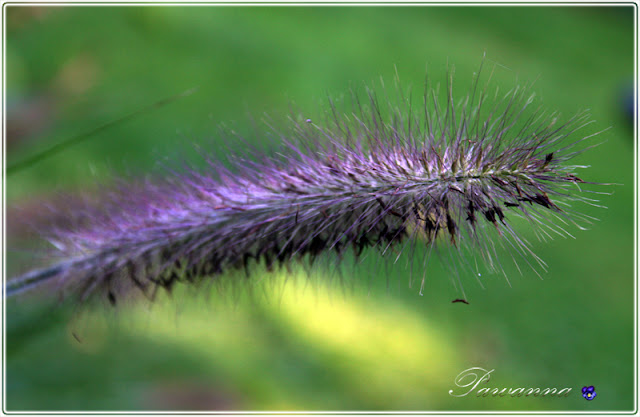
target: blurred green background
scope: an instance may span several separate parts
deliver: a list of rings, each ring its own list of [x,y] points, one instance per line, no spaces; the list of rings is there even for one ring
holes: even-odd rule
[[[198,92],[140,115],[6,178],[8,276],[45,262],[36,255],[44,245],[25,224],[54,222],[46,202],[72,198],[79,192],[96,193],[119,177],[161,176],[184,161],[203,167],[195,146],[224,162],[228,138],[217,133],[222,122],[269,150],[274,141],[256,133],[249,120],[255,119],[260,132],[262,114],[287,115],[292,104],[313,118],[327,108],[326,96],[338,97],[352,86],[393,80],[396,65],[401,81],[421,93],[426,65],[432,80],[445,82],[447,63],[455,65],[457,96],[464,95],[486,52],[486,68],[497,64],[492,82],[507,88],[534,80],[539,102],[565,119],[589,107],[596,122],[581,132],[585,135],[612,126],[593,142],[605,142],[579,159],[591,167],[580,175],[587,180],[621,184],[593,189],[614,193],[602,198],[607,210],[586,206],[579,209],[600,219],[586,232],[570,229],[577,239],[532,240],[533,250],[550,265],[542,281],[528,269],[521,275],[509,266],[511,287],[501,275],[486,275],[482,289],[473,276],[461,276],[470,305],[450,303],[460,296],[447,269],[433,257],[423,297],[410,282],[404,265],[387,265],[372,251],[358,266],[347,260],[340,279],[327,268],[316,268],[310,277],[298,270],[256,283],[251,292],[181,289],[173,298],[112,309],[72,306],[29,295],[6,302],[6,410],[378,410],[631,410],[636,407],[634,381],[633,128],[626,99],[633,87],[633,7],[6,7],[6,49],[7,161],[9,165],[63,140],[195,86]],[[471,366],[494,370],[488,387],[572,387],[567,398],[452,397],[455,376]],[[585,402],[579,389],[594,384],[598,397]]]

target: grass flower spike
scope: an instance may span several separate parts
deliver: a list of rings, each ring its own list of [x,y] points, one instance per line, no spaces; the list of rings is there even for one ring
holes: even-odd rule
[[[400,253],[421,254],[425,271],[431,250],[445,245],[463,265],[470,266],[480,260],[489,271],[505,272],[497,254],[508,251],[516,265],[527,264],[535,270],[546,266],[509,222],[514,216],[524,218],[540,239],[570,235],[566,225],[588,223],[591,218],[574,211],[570,203],[595,201],[584,196],[577,168],[568,161],[588,148],[577,146],[590,136],[577,136],[575,132],[591,122],[586,112],[560,123],[555,115],[533,108],[534,98],[526,88],[516,88],[506,94],[488,92],[488,84],[480,87],[479,73],[466,97],[455,101],[451,76],[441,95],[426,82],[421,106],[415,106],[398,86],[396,107],[388,97],[383,105],[371,90],[364,100],[352,93],[353,112],[342,115],[333,104],[327,122],[321,126],[310,119],[290,119],[291,128],[281,135],[288,151],[277,158],[260,157],[240,160],[233,171],[211,162],[215,177],[207,173],[179,174],[162,184],[155,183],[119,192],[106,206],[75,208],[70,214],[76,225],[53,231],[50,240],[60,250],[60,262],[7,281],[7,296],[47,283],[83,300],[94,294],[114,302],[121,296],[138,290],[151,297],[158,288],[170,289],[175,282],[212,280],[228,271],[247,268],[262,261],[267,269],[295,261],[312,262],[316,256],[332,253],[339,260],[347,250],[359,256],[370,246],[396,261]]]

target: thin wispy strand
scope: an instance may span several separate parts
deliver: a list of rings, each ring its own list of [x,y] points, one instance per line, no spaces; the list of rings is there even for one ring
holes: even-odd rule
[[[421,254],[422,284],[433,248],[447,247],[460,264],[476,269],[478,261],[489,271],[505,272],[498,255],[507,252],[519,270],[544,271],[547,265],[532,251],[531,244],[511,227],[511,217],[522,217],[540,240],[570,235],[569,228],[581,229],[593,219],[573,209],[574,202],[596,204],[588,197],[576,169],[586,167],[569,163],[573,157],[590,148],[582,143],[596,134],[581,133],[583,128],[593,122],[585,111],[565,121],[542,110],[528,87],[517,87],[505,93],[490,88],[490,82],[480,83],[479,72],[467,94],[455,100],[452,70],[442,90],[426,80],[421,106],[414,105],[411,93],[398,86],[391,94],[351,94],[352,111],[345,113],[332,104],[326,124],[303,117],[290,117],[288,127],[279,131],[287,152],[275,157],[238,158],[232,170],[210,160],[208,172],[176,174],[164,182],[119,191],[106,205],[72,209],[68,215],[78,221],[51,231],[49,239],[57,249],[60,261],[46,268],[34,270],[7,282],[6,295],[14,295],[43,284],[84,300],[95,294],[115,303],[118,298],[137,290],[152,298],[159,287],[170,290],[177,281],[199,282],[216,279],[230,270],[247,269],[262,263],[253,274],[298,261],[311,264],[318,255],[329,255],[338,260],[349,250],[358,258],[369,246],[396,262],[400,253]]]

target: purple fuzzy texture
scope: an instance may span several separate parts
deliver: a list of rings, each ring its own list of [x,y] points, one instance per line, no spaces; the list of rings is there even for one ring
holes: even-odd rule
[[[511,257],[545,269],[545,264],[531,251],[529,243],[518,235],[507,220],[513,215],[525,218],[541,240],[554,234],[570,236],[563,226],[576,220],[588,223],[590,218],[574,211],[568,203],[596,201],[581,196],[581,181],[568,161],[586,148],[575,147],[588,137],[571,138],[575,131],[590,123],[586,114],[580,114],[563,124],[557,124],[555,116],[530,108],[534,98],[521,87],[501,96],[487,94],[487,87],[479,90],[477,78],[469,94],[456,104],[450,79],[447,83],[446,100],[439,99],[434,91],[425,87],[423,108],[416,112],[398,89],[400,107],[380,106],[376,95],[370,92],[367,103],[361,103],[357,95],[352,95],[354,112],[341,116],[332,104],[332,119],[322,127],[307,119],[291,120],[291,133],[285,135],[289,152],[278,160],[262,157],[255,162],[240,162],[233,173],[213,163],[217,176],[193,173],[176,177],[162,185],[148,184],[140,189],[120,192],[107,207],[86,209],[78,217],[84,219],[76,226],[56,231],[51,239],[64,259],[50,268],[33,271],[8,282],[7,294],[14,294],[48,281],[83,299],[97,293],[112,302],[136,288],[149,296],[161,287],[169,290],[176,281],[201,281],[263,261],[268,270],[295,260],[310,261],[324,253],[336,253],[339,260],[348,249],[358,256],[369,246],[377,247],[384,256],[393,244],[413,255],[418,244],[431,249],[442,244],[464,257],[464,252],[480,256],[489,271],[505,272],[498,260],[499,245],[520,256]]]

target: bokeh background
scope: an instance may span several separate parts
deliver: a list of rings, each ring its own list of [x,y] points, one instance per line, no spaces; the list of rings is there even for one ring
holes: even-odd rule
[[[607,210],[584,206],[581,210],[600,219],[587,232],[571,229],[577,239],[556,239],[546,244],[533,240],[533,250],[550,265],[542,281],[531,271],[510,270],[511,287],[501,275],[486,275],[483,290],[472,276],[462,276],[469,305],[450,303],[459,296],[446,266],[433,257],[423,297],[403,266],[384,264],[373,251],[357,266],[348,260],[339,274],[321,266],[308,276],[297,269],[277,273],[243,288],[180,290],[172,298],[162,297],[153,305],[142,303],[111,309],[98,305],[79,308],[39,295],[6,301],[6,410],[633,410],[634,406],[633,143],[632,115],[634,7],[6,7],[6,151],[9,165],[73,136],[197,86],[197,92],[96,133],[72,147],[6,177],[7,235],[6,263],[8,276],[47,262],[40,254],[47,246],[25,225],[63,222],[64,212],[55,217],[47,207],[83,194],[98,194],[117,179],[168,176],[168,166],[204,167],[197,148],[224,162],[230,140],[217,129],[223,122],[269,152],[273,143],[261,121],[264,113],[287,116],[291,105],[314,117],[327,108],[327,96],[337,99],[352,87],[393,81],[396,66],[402,82],[421,93],[426,66],[432,79],[445,82],[447,66],[455,65],[456,95],[465,94],[486,53],[485,68],[495,68],[492,82],[507,89],[532,80],[540,104],[566,118],[588,107],[596,121],[582,132],[586,135],[611,126],[594,141],[604,143],[580,157],[580,162],[592,166],[581,175],[588,180],[620,184],[594,189],[613,193],[601,198]],[[493,371],[488,387],[572,387],[567,398],[451,397],[456,375],[473,366]],[[579,391],[585,385],[595,385],[598,397],[586,402]]]

